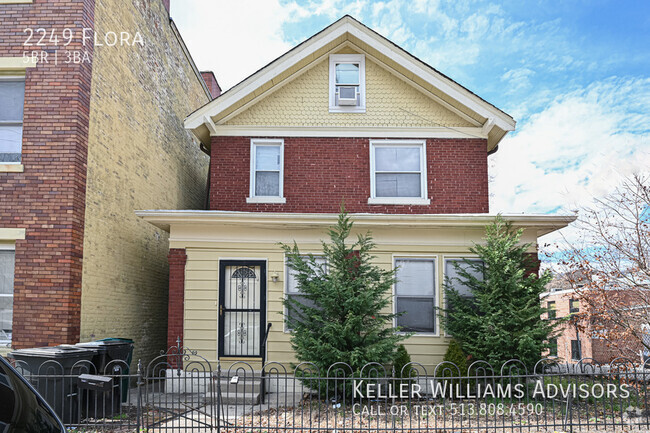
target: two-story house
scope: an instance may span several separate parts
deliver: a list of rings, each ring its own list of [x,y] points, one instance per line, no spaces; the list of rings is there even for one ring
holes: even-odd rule
[[[262,360],[262,342],[269,326],[266,360],[283,362],[294,361],[282,300],[288,296],[300,296],[277,242],[297,242],[303,252],[318,255],[328,227],[334,224],[342,202],[352,215],[357,232],[371,231],[377,246],[377,263],[387,268],[399,266],[392,309],[404,313],[394,324],[416,332],[405,344],[413,360],[429,368],[442,360],[448,341],[440,327],[435,307],[444,305],[442,282],[453,270],[453,262],[468,255],[468,249],[484,236],[484,226],[494,220],[488,209],[488,155],[496,151],[500,141],[516,124],[510,116],[349,16],[343,17],[188,116],[184,124],[211,153],[209,211],[157,210],[137,212],[146,220],[170,232],[170,269],[168,339],[171,345],[179,335],[186,346],[197,350],[210,361]],[[539,236],[567,225],[570,217],[516,215],[505,217],[524,230],[523,241],[535,243]]]
[[[210,101],[219,91],[213,74],[198,72],[169,14],[169,1],[77,0],[58,2],[46,0],[0,0],[0,356],[12,349],[72,343],[107,337],[124,337],[135,341],[136,358],[150,359],[166,346],[167,286],[167,234],[136,217],[133,212],[144,207],[204,208],[209,157],[194,144],[191,134],[183,128],[182,121],[186,114]]]

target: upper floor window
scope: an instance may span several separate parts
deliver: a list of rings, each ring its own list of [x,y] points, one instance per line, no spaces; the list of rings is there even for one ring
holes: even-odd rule
[[[330,55],[329,76],[329,105],[330,112],[365,112],[365,56],[353,54]]]
[[[556,302],[554,301],[548,301],[547,303],[547,307],[548,319],[554,319],[557,317]]]
[[[569,304],[569,312],[572,313],[578,313],[580,308],[579,307],[579,300],[574,299],[570,299]]]
[[[372,204],[429,204],[430,202],[427,197],[426,162],[425,142],[420,140],[382,141],[371,141],[370,151],[371,179],[371,196],[368,202]]]
[[[246,201],[250,203],[286,203],[283,194],[283,170],[284,172],[283,153],[284,145],[283,140],[253,139],[251,142],[251,163],[250,186],[250,195]]]
[[[22,140],[23,124],[23,115],[25,88],[25,81],[24,77],[0,77],[0,163],[21,163]]]
[[[14,283],[15,253],[12,247],[5,247],[0,243],[0,347],[8,347],[11,345],[12,333],[13,311]]]
[[[436,333],[435,323],[436,291],[436,262],[434,258],[429,259],[411,258],[399,258],[395,263],[397,268],[395,290],[395,313],[400,314],[396,319],[396,323],[402,330],[423,333]]]

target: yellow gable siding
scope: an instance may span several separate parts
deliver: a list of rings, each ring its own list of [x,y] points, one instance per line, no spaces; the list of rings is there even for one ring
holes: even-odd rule
[[[475,126],[438,103],[406,82],[398,78],[379,65],[366,57],[366,113],[329,113],[329,59],[326,57],[315,66],[296,79],[223,124],[227,125],[248,126],[302,126],[393,127],[426,127],[447,126],[456,127]]]

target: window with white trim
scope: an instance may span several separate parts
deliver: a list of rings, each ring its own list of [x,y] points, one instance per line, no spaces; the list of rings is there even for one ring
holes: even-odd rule
[[[468,298],[472,298],[473,294],[469,287],[465,283],[465,278],[460,275],[459,271],[460,269],[464,270],[472,276],[481,281],[484,279],[484,274],[482,270],[483,266],[483,261],[479,259],[468,259],[454,258],[454,259],[445,259],[445,283],[449,285],[454,289],[462,296]],[[481,271],[474,267],[474,265],[478,265],[481,269]],[[447,304],[447,308],[449,308],[448,302]]]
[[[329,100],[330,112],[365,112],[365,56],[356,54],[340,54],[330,56],[329,75]]]
[[[399,258],[394,261],[397,268],[395,288],[395,313],[400,314],[396,319],[396,324],[402,331],[424,333],[436,333],[435,323],[436,319],[435,309],[436,303],[436,261],[432,258]]]
[[[21,163],[23,125],[23,115],[25,91],[25,77],[0,77],[0,163]]]
[[[307,299],[305,295],[301,291],[296,278],[296,271],[292,269],[287,265],[286,268],[286,298],[294,300],[300,304],[312,307],[314,306],[313,302]],[[292,330],[288,320],[293,320],[300,321],[300,318],[295,316],[295,314],[300,314],[300,311],[293,311],[288,308],[285,308],[286,319],[285,322],[285,329],[288,331]],[[327,267],[322,265],[327,264],[325,257],[319,256],[314,256],[315,262],[317,266],[321,266],[320,270],[321,270],[327,273]],[[319,270],[312,267],[317,273]],[[303,256],[303,258],[307,258],[307,256]]]
[[[368,203],[387,204],[428,204],[426,180],[426,155],[424,142],[420,140],[386,141],[371,141],[371,151],[370,159],[371,169],[371,197]]]
[[[284,145],[283,140],[257,140],[255,139],[251,141],[251,159],[250,194],[248,202],[284,203],[283,192],[283,153]]]
[[[11,249],[0,244],[0,347],[10,347],[11,343],[12,335],[13,307],[14,291],[15,254],[15,252],[12,245]]]

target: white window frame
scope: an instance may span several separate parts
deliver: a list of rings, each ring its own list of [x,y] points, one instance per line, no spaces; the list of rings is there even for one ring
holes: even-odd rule
[[[255,138],[251,139],[250,156],[250,178],[249,183],[250,187],[249,192],[249,197],[245,198],[247,203],[271,203],[282,204],[286,203],[286,199],[283,194],[284,172],[284,139],[259,139]],[[255,190],[256,154],[255,150],[257,146],[280,146],[280,161],[279,184],[279,196],[255,196]]]
[[[0,121],[0,126],[21,126],[21,140],[20,147],[21,161],[0,161],[0,165],[7,166],[11,166],[22,167],[22,142],[24,131],[24,101],[23,104],[23,117],[20,121],[16,120],[12,121]],[[26,77],[23,73],[23,75],[0,75],[0,81],[17,81],[21,82],[26,83]],[[9,171],[14,171],[12,170],[6,170]],[[24,92],[26,93],[26,88]],[[23,95],[25,98],[25,94]]]
[[[329,113],[366,113],[366,104],[365,55],[361,54],[336,54],[330,55],[329,66]],[[342,106],[336,105],[336,69],[335,67],[337,63],[354,63],[359,65],[359,105],[355,106]]]
[[[440,304],[441,295],[440,294],[440,284],[439,280],[440,272],[440,265],[438,255],[393,255],[392,260],[393,269],[396,268],[398,260],[424,260],[433,261],[435,265],[434,271],[434,322],[435,332],[417,332],[412,334],[411,337],[440,337],[440,323],[438,311]],[[397,315],[397,296],[395,283],[392,286],[392,313]],[[393,327],[397,329],[397,316],[393,320]],[[409,333],[401,332],[396,333],[402,335]]]
[[[283,299],[287,299],[287,296],[292,294],[294,295],[297,293],[290,293],[288,289],[289,281],[289,274],[291,270],[288,265],[288,261],[285,253],[285,278],[283,290]],[[288,328],[286,319],[288,312],[288,308],[283,303],[283,313],[284,313],[282,318],[283,322],[283,332],[289,334],[293,332],[293,329]],[[314,256],[317,260],[318,258],[325,259],[324,253],[320,252],[318,253],[312,253],[301,254],[302,257],[308,257],[310,254]]]
[[[367,204],[396,205],[430,205],[430,200],[428,196],[426,144],[426,140],[370,140],[370,191],[371,195]],[[420,150],[420,176],[421,183],[420,187],[421,193],[421,197],[376,197],[375,155],[375,149],[378,147],[400,147],[398,146],[411,147],[419,146]]]
[[[443,269],[442,278],[443,284],[446,280],[447,276],[446,269],[448,261],[461,261],[464,259],[482,261],[479,256],[470,254],[465,255],[444,255],[442,258],[442,263]],[[446,292],[441,284],[441,290],[442,304],[447,308]],[[444,334],[447,338],[452,336],[445,331]]]
[[[0,242],[0,251],[13,251],[15,255],[15,243],[8,243]],[[0,294],[0,297],[9,297],[13,299],[11,300],[15,299],[15,279],[14,281],[14,293],[11,295]],[[11,341],[10,339],[7,347],[11,347]],[[13,333],[13,324],[12,326],[12,335]],[[13,309],[12,307],[12,311],[13,313]],[[1,344],[0,348],[2,348]],[[15,268],[14,271],[15,273]]]

